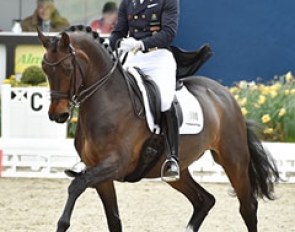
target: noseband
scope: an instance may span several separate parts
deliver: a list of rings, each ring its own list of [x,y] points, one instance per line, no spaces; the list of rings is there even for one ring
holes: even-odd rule
[[[70,43],[69,47],[71,52],[56,62],[48,62],[45,58],[44,56],[43,61],[43,63],[49,66],[54,67],[58,66],[59,65],[64,61],[69,58],[72,58],[72,63],[74,67],[73,86],[73,94],[67,93],[60,91],[56,90],[52,90],[50,91],[50,95],[52,100],[66,99],[70,99],[70,103],[71,107],[79,107],[81,103],[82,103],[86,100],[102,87],[102,86],[106,84],[112,75],[116,68],[118,64],[118,58],[116,58],[112,67],[108,73],[86,88],[84,88],[83,81],[83,74],[81,66],[79,62],[77,62],[76,55],[76,51],[74,47]],[[77,88],[76,89],[77,76],[76,69],[77,63],[82,79],[82,84]]]

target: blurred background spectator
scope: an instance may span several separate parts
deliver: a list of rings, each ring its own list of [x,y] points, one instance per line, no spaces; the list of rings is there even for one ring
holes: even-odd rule
[[[53,0],[37,0],[37,7],[33,14],[33,15],[30,16],[26,18],[21,22],[22,30],[23,31],[36,31],[36,27],[39,26],[43,32],[55,32],[62,31],[67,28],[69,24],[68,20],[60,15],[54,4]]]
[[[104,4],[102,11],[102,16],[100,19],[92,21],[90,25],[92,29],[93,30],[103,34],[110,34],[112,31],[115,25],[117,18],[117,13],[118,9],[117,4],[116,2],[108,2]]]

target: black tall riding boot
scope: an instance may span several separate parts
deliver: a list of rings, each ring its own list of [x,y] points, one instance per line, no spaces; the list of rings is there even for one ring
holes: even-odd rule
[[[171,108],[167,111],[163,112],[164,121],[165,125],[165,135],[166,133],[168,147],[167,152],[167,156],[166,160],[163,164],[162,166],[161,173],[162,180],[167,181],[165,182],[175,181],[179,179],[180,177],[180,171],[178,163],[179,153],[179,133],[178,120],[177,118],[175,106],[172,104]]]

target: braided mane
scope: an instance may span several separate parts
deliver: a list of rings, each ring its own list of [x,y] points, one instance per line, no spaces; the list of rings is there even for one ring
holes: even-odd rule
[[[113,58],[113,51],[111,47],[107,42],[106,44],[106,39],[101,37],[100,36],[95,30],[94,32],[90,26],[80,25],[73,25],[66,29],[64,32],[83,32],[88,35],[90,36],[96,41],[104,47]]]

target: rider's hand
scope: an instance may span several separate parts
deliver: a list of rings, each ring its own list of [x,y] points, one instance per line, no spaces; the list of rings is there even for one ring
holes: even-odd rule
[[[128,37],[130,38],[125,38],[121,41],[120,45],[119,50],[125,53],[131,51],[135,53],[140,50],[144,50],[144,45],[142,41],[141,40],[137,40],[132,37]]]

